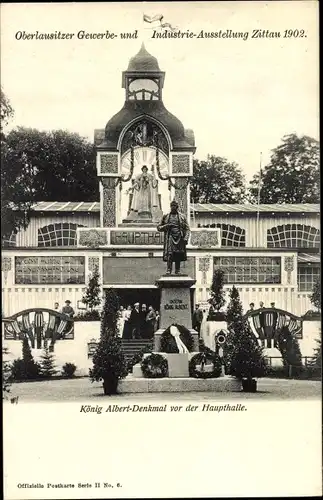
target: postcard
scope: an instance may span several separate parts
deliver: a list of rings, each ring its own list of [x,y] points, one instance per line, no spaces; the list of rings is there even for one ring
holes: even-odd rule
[[[121,498],[183,498],[314,496],[322,494],[320,216],[319,73],[318,1],[225,1],[197,2],[3,3],[1,9],[1,197],[4,492],[6,500]]]

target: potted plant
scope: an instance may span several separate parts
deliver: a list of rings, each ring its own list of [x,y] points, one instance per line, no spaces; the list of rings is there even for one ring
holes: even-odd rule
[[[257,381],[254,379],[264,376],[266,371],[266,367],[263,349],[259,344],[257,339],[251,330],[248,321],[243,316],[243,312],[242,305],[237,288],[233,286],[230,292],[230,302],[227,311],[227,320],[229,333],[224,350],[224,359],[227,373],[241,380],[242,384],[242,388],[244,392],[256,392],[257,388]]]
[[[119,300],[114,290],[111,289],[107,291],[101,324],[101,334],[100,339],[93,357],[93,367],[89,373],[91,381],[103,381],[104,394],[108,395],[117,394],[117,389],[119,380],[127,376],[128,373],[124,356],[121,349],[121,340],[118,335],[117,330],[117,314],[119,306]]]

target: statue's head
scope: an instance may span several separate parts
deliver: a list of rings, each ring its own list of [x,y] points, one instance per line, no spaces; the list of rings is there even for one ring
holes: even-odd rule
[[[172,213],[177,213],[178,211],[178,204],[176,200],[173,200],[170,204],[170,208]]]
[[[147,174],[148,170],[147,166],[145,165],[143,165],[142,169],[141,169],[143,173],[143,174]]]

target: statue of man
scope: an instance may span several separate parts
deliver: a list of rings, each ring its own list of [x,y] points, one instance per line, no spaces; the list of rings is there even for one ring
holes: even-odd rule
[[[180,274],[180,262],[187,260],[186,246],[188,242],[190,231],[188,223],[184,215],[178,212],[178,204],[174,199],[170,205],[170,213],[163,216],[161,221],[157,228],[158,231],[165,232],[163,257],[163,261],[167,262],[167,275],[172,273],[173,262],[175,262],[175,274]]]

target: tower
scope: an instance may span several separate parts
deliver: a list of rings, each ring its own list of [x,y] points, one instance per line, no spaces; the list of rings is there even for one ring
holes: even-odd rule
[[[97,163],[97,171],[100,181],[101,219],[101,227],[116,227],[122,225],[146,226],[155,225],[161,213],[168,210],[168,201],[174,196],[177,200],[181,211],[189,220],[189,182],[193,169],[193,155],[196,149],[193,131],[184,129],[182,122],[168,111],[163,103],[162,94],[165,78],[165,72],[161,71],[157,59],[148,52],[143,44],[138,53],[130,59],[127,70],[122,73],[122,86],[125,90],[125,101],[121,110],[110,119],[106,125],[104,133],[97,131],[95,139]]]

